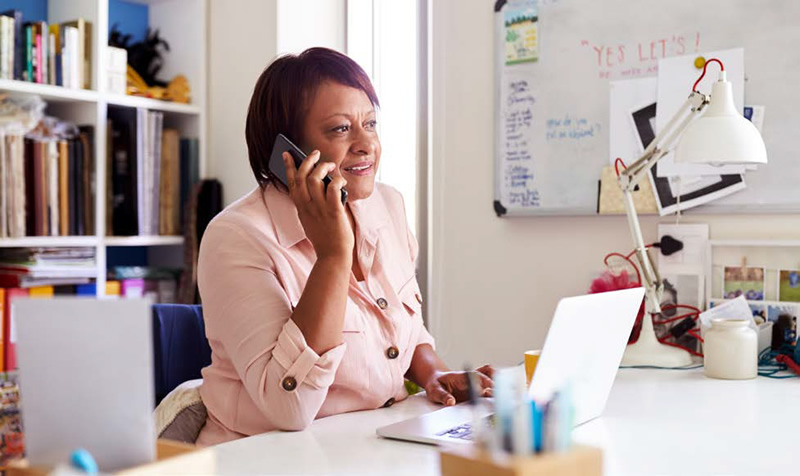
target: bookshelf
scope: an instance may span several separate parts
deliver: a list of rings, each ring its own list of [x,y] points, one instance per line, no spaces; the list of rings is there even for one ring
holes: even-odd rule
[[[206,177],[207,124],[206,105],[207,71],[207,0],[129,0],[125,3],[140,5],[147,11],[147,27],[160,30],[161,37],[169,42],[170,50],[163,55],[165,61],[158,77],[168,81],[178,74],[186,76],[191,88],[191,104],[182,104],[112,93],[103,88],[107,83],[104,49],[108,42],[110,17],[119,18],[114,9],[119,8],[120,0],[37,0],[46,6],[47,18],[30,18],[34,21],[44,20],[51,24],[83,18],[91,23],[91,89],[70,89],[64,87],[13,80],[0,80],[0,92],[12,95],[39,95],[47,104],[46,114],[70,121],[78,125],[90,125],[94,127],[94,204],[95,230],[92,236],[32,236],[17,238],[0,238],[0,248],[55,247],[90,247],[95,249],[97,262],[96,284],[98,297],[105,293],[108,252],[110,248],[144,247],[149,260],[156,260],[155,265],[179,263],[182,255],[183,236],[105,236],[110,224],[105,223],[106,213],[106,193],[110,184],[106,183],[106,125],[110,108],[142,108],[163,113],[164,128],[178,129],[180,137],[197,138],[199,143],[199,177]],[[16,9],[19,3],[0,0],[0,11]]]

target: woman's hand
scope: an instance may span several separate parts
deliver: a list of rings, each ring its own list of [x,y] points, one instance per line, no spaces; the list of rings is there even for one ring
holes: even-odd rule
[[[336,168],[335,163],[327,162],[318,163],[320,159],[320,151],[314,150],[303,162],[298,169],[294,166],[294,161],[288,152],[283,152],[283,158],[286,168],[289,193],[297,208],[299,218],[307,236],[313,245],[318,259],[335,258],[351,262],[354,243],[354,235],[341,200],[341,188],[347,184],[342,176],[334,176],[326,191],[322,180]]]
[[[476,395],[484,397],[488,397],[492,395],[492,378],[494,371],[492,367],[487,364],[471,372],[459,371],[435,372],[425,387],[427,398],[434,403],[440,403],[446,406],[451,406],[469,399],[467,381],[469,374],[475,374],[480,384],[480,388],[476,389]]]

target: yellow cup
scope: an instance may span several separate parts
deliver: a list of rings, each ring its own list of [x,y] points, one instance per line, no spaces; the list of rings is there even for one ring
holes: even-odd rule
[[[524,360],[526,375],[527,384],[529,387],[535,370],[538,363],[541,352],[541,350],[533,350],[524,352]]]

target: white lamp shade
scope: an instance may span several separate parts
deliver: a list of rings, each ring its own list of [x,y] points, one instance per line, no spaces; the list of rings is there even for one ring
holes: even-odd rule
[[[766,148],[762,138],[756,127],[736,110],[733,100],[732,85],[723,79],[713,83],[711,99],[705,114],[687,128],[676,148],[675,162],[718,165],[731,164],[767,164]]]

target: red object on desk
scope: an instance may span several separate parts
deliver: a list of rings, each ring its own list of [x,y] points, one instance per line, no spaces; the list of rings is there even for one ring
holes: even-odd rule
[[[641,287],[641,283],[630,280],[627,271],[623,270],[620,274],[616,274],[606,271],[598,278],[593,281],[589,293],[600,293]],[[644,299],[641,305],[635,322],[627,343],[633,343],[638,339],[642,325],[642,321],[645,311]]]

